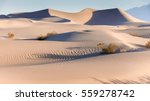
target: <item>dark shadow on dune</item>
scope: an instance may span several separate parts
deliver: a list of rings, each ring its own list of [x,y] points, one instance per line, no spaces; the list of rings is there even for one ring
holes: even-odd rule
[[[35,38],[31,38],[33,39],[15,39],[13,40],[20,41],[37,41],[37,39]]]
[[[145,24],[144,25],[140,25],[137,27],[150,27],[150,24]]]
[[[38,18],[31,18],[29,19],[40,21],[45,21],[50,22],[61,23],[70,22],[70,20],[58,17],[54,16],[49,16],[51,17]]]
[[[100,10],[93,12],[93,14],[92,18],[85,24],[90,25],[121,25],[126,23],[127,22],[128,22],[127,18],[121,14],[120,10],[116,8],[116,9],[101,10]]]
[[[5,19],[10,18],[8,16],[4,15],[0,15],[0,19]]]
[[[73,36],[79,34],[81,34],[75,31],[73,32],[71,32],[59,34],[52,36],[48,38],[47,39],[47,40],[52,41],[72,41],[74,40],[70,40],[74,38]]]
[[[139,47],[142,47],[142,49],[147,47],[143,46],[145,45],[136,44],[132,44]]]
[[[15,19],[20,18],[24,18],[34,20],[42,20],[47,18],[48,19],[54,19],[54,18],[58,20],[54,21],[56,24],[57,22],[59,23],[63,22],[61,23],[66,22],[70,22],[70,20],[58,17],[54,16],[51,15],[49,11],[49,9],[45,9],[43,10],[36,11],[30,12],[28,12],[14,13],[6,15],[0,15],[0,19],[12,19],[13,17],[13,19],[17,18]]]
[[[83,32],[92,32],[92,30],[83,30]]]
[[[7,16],[11,18],[41,18],[50,17],[51,16],[48,10],[49,9],[44,9],[46,10],[42,10],[33,12],[26,12],[13,14],[8,14]]]
[[[98,56],[103,54],[99,54],[101,53],[101,49],[97,48],[96,48],[92,50],[88,50],[90,52],[87,52],[87,50],[82,50],[74,51],[69,52],[65,51],[60,54],[34,54],[32,55],[39,57],[37,58],[42,58],[51,59],[58,60],[59,63],[59,59],[61,61],[69,61],[79,59],[91,57],[93,57]]]
[[[49,64],[60,63],[69,61],[73,61],[78,59],[82,59],[95,57],[102,56],[107,56],[117,54],[123,54],[119,52],[118,52],[111,54],[107,54],[103,53],[101,49],[99,48],[89,48],[85,49],[77,47],[74,47],[73,50],[69,51],[58,51],[60,52],[56,51],[57,52],[53,51],[53,53],[37,54],[31,54],[33,58],[25,58],[29,61],[32,61],[41,60],[41,61],[33,63],[28,63],[12,64],[10,65],[11,67],[16,66],[23,66],[21,65],[27,66],[38,65]],[[140,52],[145,50],[130,50],[125,53],[136,52]],[[93,77],[91,78],[102,83],[106,83],[105,82]],[[114,79],[110,82],[122,82],[117,80],[118,79]],[[129,53],[128,55],[130,55]]]
[[[62,23],[65,22],[69,22],[71,21],[67,19],[63,19],[56,22]]]
[[[74,32],[67,32],[67,33],[62,33],[62,34],[55,34],[55,35],[51,35],[46,38],[44,40],[38,40],[38,38],[32,38],[32,39],[16,39],[16,40],[37,40],[37,41],[64,41],[64,42],[81,42],[85,40],[81,40],[74,37],[75,36],[81,35],[82,33],[76,32],[75,30]],[[85,34],[83,33],[83,34]],[[37,37],[38,37],[38,36]]]
[[[45,53],[47,54],[33,54],[34,57],[38,57],[40,59],[49,59],[50,61],[46,63],[57,63],[62,62],[71,61],[79,59],[90,58],[100,56],[112,55],[117,54],[121,54],[121,52],[116,52],[112,54],[103,53],[102,51],[103,50],[99,48],[95,48],[89,49],[91,48],[84,49],[77,47],[76,49],[74,48],[75,50],[70,51],[72,52],[65,51],[58,53],[57,52],[54,54],[50,53],[50,54]],[[136,52],[140,52],[145,50],[130,50],[125,53]],[[54,61],[51,61],[52,60]]]

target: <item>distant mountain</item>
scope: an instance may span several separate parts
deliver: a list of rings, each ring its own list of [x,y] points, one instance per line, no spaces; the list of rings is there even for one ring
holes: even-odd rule
[[[133,16],[138,18],[142,20],[149,21],[150,21],[150,3],[149,5],[141,6],[143,7],[138,7],[127,10],[127,12]]]

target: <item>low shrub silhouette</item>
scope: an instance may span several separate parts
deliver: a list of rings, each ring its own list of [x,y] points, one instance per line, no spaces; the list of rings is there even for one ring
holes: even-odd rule
[[[8,33],[8,38],[14,38],[15,35],[11,32]]]
[[[110,43],[107,47],[103,48],[102,47],[102,52],[105,54],[112,54],[117,52],[117,45],[113,44],[114,43]]]
[[[97,44],[97,47],[100,48],[104,48],[105,46],[105,44],[101,42]]]
[[[45,35],[39,35],[37,38],[37,40],[45,40],[50,37],[57,34],[56,32],[50,32]]]
[[[145,44],[146,48],[150,48],[150,41],[149,41]]]
[[[117,50],[118,46],[112,43],[110,43],[107,47],[104,43],[101,43],[97,44],[97,47],[102,49],[102,53],[105,54],[112,54],[117,52]]]
[[[37,40],[44,40],[48,38],[47,35],[39,35],[37,38]]]

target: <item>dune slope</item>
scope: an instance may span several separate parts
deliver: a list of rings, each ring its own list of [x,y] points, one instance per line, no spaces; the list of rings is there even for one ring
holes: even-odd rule
[[[92,18],[88,21],[87,20],[86,24],[91,25],[119,25],[124,24],[130,22],[142,22],[142,21],[133,17],[124,11],[120,9],[116,8],[117,9],[112,9],[102,10],[94,11],[93,14]]]

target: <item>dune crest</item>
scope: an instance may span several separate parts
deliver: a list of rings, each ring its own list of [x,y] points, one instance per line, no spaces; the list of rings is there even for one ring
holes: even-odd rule
[[[92,18],[92,14],[94,10],[95,9],[88,8],[86,9],[85,9],[79,12],[75,13],[70,13],[56,10],[50,9],[49,8],[49,13],[53,16],[57,16],[62,18],[69,19],[71,22],[79,24],[83,24],[87,22],[89,19],[90,21],[91,16]]]
[[[46,9],[42,10],[33,12],[26,12],[20,13],[8,14],[7,16],[11,18],[41,18],[50,17],[51,16],[48,11],[48,9]]]
[[[99,10],[93,12],[93,14],[92,18],[88,21],[87,20],[86,24],[91,25],[119,25],[124,24],[130,22],[144,22],[140,20],[133,17],[124,11],[120,9],[116,8],[115,9]]]
[[[96,10],[89,8],[87,8],[79,12],[71,13],[57,10],[51,9],[47,9],[31,12],[16,13],[12,14],[5,15],[1,15],[0,18],[25,18],[37,20],[41,20],[46,18],[47,21],[54,22],[71,22],[73,24],[78,24],[95,25],[120,25],[133,22],[145,22],[143,21],[133,17],[123,10],[116,8],[112,9],[100,10]]]

